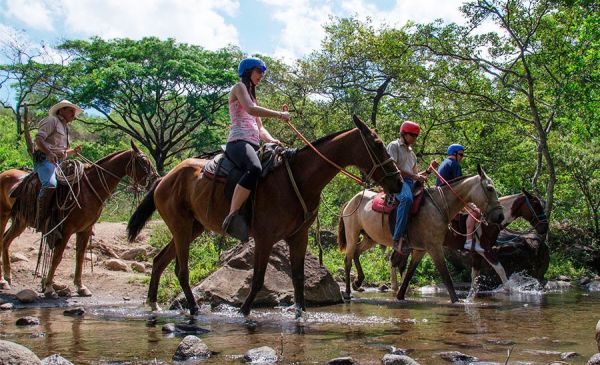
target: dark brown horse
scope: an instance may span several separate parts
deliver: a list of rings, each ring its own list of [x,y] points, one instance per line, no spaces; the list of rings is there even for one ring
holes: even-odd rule
[[[203,177],[202,168],[209,161],[200,159],[188,159],[181,163],[167,174],[144,199],[130,220],[128,227],[129,239],[133,241],[156,208],[161,215],[173,236],[171,240],[154,259],[147,304],[157,310],[157,290],[161,274],[171,260],[176,257],[176,273],[192,314],[198,313],[198,306],[190,289],[188,263],[189,247],[192,240],[206,230],[223,234],[221,225],[228,212],[229,204],[224,195],[224,185]],[[252,303],[263,285],[264,277],[272,247],[278,240],[285,240],[290,248],[290,259],[295,300],[296,316],[300,315],[305,308],[304,297],[304,264],[309,228],[316,216],[311,215],[307,218],[285,167],[280,166],[260,181],[256,191],[254,206],[254,216],[250,231],[256,245],[251,289],[240,311],[245,315],[249,314]],[[401,185],[400,174],[377,134],[355,116],[354,121],[357,128],[330,135],[315,142],[314,148],[341,167],[353,165],[369,175],[388,192],[399,192]],[[319,207],[321,191],[340,170],[321,158],[311,149],[306,147],[298,151],[290,163],[293,178],[309,212],[315,212]]]
[[[64,250],[71,235],[76,233],[76,266],[74,278],[74,283],[80,296],[91,296],[91,291],[82,284],[82,270],[85,252],[93,226],[100,216],[106,199],[110,197],[120,181],[126,175],[130,177],[135,184],[140,184],[147,188],[158,176],[149,159],[131,142],[131,149],[113,153],[85,168],[85,177],[79,182],[80,190],[77,200],[81,208],[76,205],[63,222],[61,229],[62,238],[56,242],[52,255],[51,264],[46,277],[43,281],[44,292],[47,297],[57,297],[53,287],[54,274],[62,258]],[[0,174],[0,228],[3,233],[11,214],[11,209],[16,200],[10,197],[9,193],[22,177],[27,173],[20,170],[9,170]],[[12,215],[12,223],[10,227],[4,234],[1,242],[2,250],[4,282],[4,288],[8,287],[11,280],[9,252],[11,242],[22,233],[27,226],[33,226],[33,222],[28,222]]]

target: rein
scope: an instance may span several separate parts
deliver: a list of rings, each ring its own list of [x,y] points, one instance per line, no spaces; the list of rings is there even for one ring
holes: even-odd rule
[[[447,186],[452,193],[464,204],[467,212],[477,223],[481,224],[481,220],[474,216],[471,212],[472,208],[470,208],[468,204],[452,187],[437,171],[433,166],[434,165],[430,164],[429,169],[434,172],[436,176],[443,184]]]

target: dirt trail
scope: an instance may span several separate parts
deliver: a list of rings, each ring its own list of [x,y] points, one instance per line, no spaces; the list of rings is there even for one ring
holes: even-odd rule
[[[40,235],[29,228],[11,244],[10,251],[11,257],[18,256],[24,256],[28,260],[12,262],[12,284],[10,290],[0,290],[0,302],[11,302],[17,307],[39,307],[54,306],[115,304],[124,303],[135,304],[144,302],[147,289],[144,279],[149,274],[152,255],[150,246],[144,243],[147,237],[143,232],[135,243],[128,243],[126,239],[125,224],[105,222],[95,225],[91,251],[86,252],[86,258],[83,274],[83,282],[94,294],[90,297],[79,297],[76,293],[73,281],[75,266],[75,236],[71,237],[55,276],[55,282],[68,285],[72,293],[72,297],[63,297],[53,300],[43,298],[31,304],[23,304],[17,301],[14,295],[21,290],[27,288],[40,291],[40,278],[32,276],[36,266]],[[118,258],[125,252],[134,248],[143,248],[149,253],[149,257],[144,262],[140,254],[136,259],[122,260],[128,267],[127,272],[109,270],[105,265],[107,260]],[[135,261],[146,267],[146,274],[133,271],[131,266]]]

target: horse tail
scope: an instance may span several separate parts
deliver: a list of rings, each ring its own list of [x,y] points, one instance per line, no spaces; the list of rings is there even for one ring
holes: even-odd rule
[[[137,208],[132,215],[127,225],[128,241],[133,242],[145,225],[152,215],[156,208],[154,197],[154,193],[161,179],[161,177],[155,181],[153,185]]]
[[[344,252],[347,243],[346,241],[344,219],[344,211],[348,203],[346,203],[341,207],[340,214],[338,228],[338,232],[337,239],[338,247],[341,252]]]

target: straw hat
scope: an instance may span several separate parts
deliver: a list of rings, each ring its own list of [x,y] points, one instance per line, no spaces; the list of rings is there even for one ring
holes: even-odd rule
[[[53,105],[49,110],[49,115],[52,116],[56,116],[58,111],[63,108],[68,107],[73,108],[75,111],[75,117],[77,117],[80,113],[84,112],[83,111],[78,105],[74,104],[67,100],[63,100]]]

